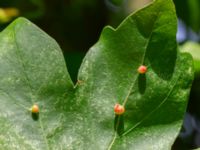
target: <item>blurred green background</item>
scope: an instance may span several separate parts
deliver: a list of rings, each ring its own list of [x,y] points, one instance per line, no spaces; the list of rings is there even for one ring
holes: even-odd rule
[[[59,44],[64,54],[69,72],[74,82],[76,82],[76,78],[78,69],[85,54],[90,47],[95,44],[99,37],[102,29],[105,25],[109,25],[116,27],[127,15],[136,10],[151,2],[153,0],[56,0],[52,1],[48,0],[14,0],[10,1],[4,0],[0,0],[0,30],[2,30],[13,20],[17,17],[22,16],[27,18],[33,22],[56,40]],[[177,150],[187,150],[200,147],[200,73],[200,47],[199,43],[200,39],[200,0],[174,0],[176,7],[177,15],[179,19],[178,24],[177,40],[179,43],[182,51],[191,53],[194,57],[195,71],[195,81],[194,81],[188,106],[184,121],[183,128],[172,149]]]

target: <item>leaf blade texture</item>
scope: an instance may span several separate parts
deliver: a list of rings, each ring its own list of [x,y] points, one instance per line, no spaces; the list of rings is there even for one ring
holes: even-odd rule
[[[0,122],[1,127],[0,146],[1,149],[34,149],[44,150],[79,149],[97,149],[101,150],[120,149],[143,149],[153,150],[170,149],[180,129],[182,122],[193,77],[192,58],[187,54],[182,54],[177,51],[176,34],[176,17],[174,5],[171,0],[157,0],[144,8],[129,16],[121,23],[116,30],[111,27],[107,27],[103,30],[99,40],[89,51],[84,59],[79,71],[77,84],[74,86],[69,76],[61,50],[55,41],[34,25],[27,20],[22,18],[16,20],[0,34],[0,75],[1,79],[0,100],[1,105]],[[126,111],[118,126],[123,133],[119,136],[114,129],[116,125],[115,116],[113,108],[116,103],[124,104]],[[40,111],[38,120],[33,120],[28,110],[35,102],[40,107]],[[137,68],[141,65],[147,65],[148,71],[143,75],[138,75]],[[123,125],[123,130],[119,127]]]

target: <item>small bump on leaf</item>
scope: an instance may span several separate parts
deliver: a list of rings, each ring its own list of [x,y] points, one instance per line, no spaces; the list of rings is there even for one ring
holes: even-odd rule
[[[143,74],[145,74],[147,71],[147,67],[143,65],[141,65],[138,69],[138,73]]]
[[[36,104],[34,104],[31,109],[31,112],[34,113],[39,113],[39,106]]]
[[[115,114],[118,115],[122,115],[125,111],[125,110],[124,106],[121,105],[117,103],[116,105],[115,103],[114,110]]]

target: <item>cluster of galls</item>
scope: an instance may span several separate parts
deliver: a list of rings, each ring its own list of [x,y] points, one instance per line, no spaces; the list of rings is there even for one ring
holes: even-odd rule
[[[116,115],[120,115],[124,114],[125,111],[125,107],[124,106],[117,103],[116,105],[115,103],[114,110],[114,111]],[[137,70],[139,74],[145,74],[147,71],[147,67],[143,65],[139,66]],[[31,108],[31,112],[34,114],[38,114],[39,112],[39,106],[36,104],[34,104]]]
[[[125,107],[124,106],[117,103],[116,105],[115,103],[114,110],[114,111],[116,115],[120,115],[124,114],[125,110]],[[139,66],[137,70],[139,74],[145,74],[147,71],[147,67],[144,65],[140,65],[142,66]]]

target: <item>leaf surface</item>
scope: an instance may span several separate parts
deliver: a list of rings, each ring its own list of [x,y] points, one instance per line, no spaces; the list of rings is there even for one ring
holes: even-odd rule
[[[156,1],[126,18],[117,29],[106,27],[102,32],[100,39],[89,51],[84,59],[79,71],[77,84],[74,86],[70,78],[60,49],[56,42],[30,22],[22,18],[16,20],[0,34],[0,86],[0,107],[1,111],[0,116],[0,149],[39,150],[83,149],[114,150],[122,149],[126,150],[130,149],[153,150],[170,149],[180,129],[187,102],[191,84],[193,77],[192,58],[187,54],[181,54],[177,51],[176,36],[176,18],[174,6],[171,0],[156,0]],[[126,111],[119,121],[115,121],[115,115],[112,109],[116,103],[124,104]],[[36,121],[32,118],[29,109],[34,104],[38,104],[40,108],[40,112]],[[147,74],[143,75],[138,74],[137,69],[141,65],[146,65],[148,68]],[[113,128],[120,129],[120,136]]]
[[[193,58],[194,64],[195,76],[196,76],[198,77],[200,73],[200,45],[197,43],[190,41],[188,43],[187,41],[184,45],[180,46],[180,51],[182,52],[186,52],[191,54]]]

